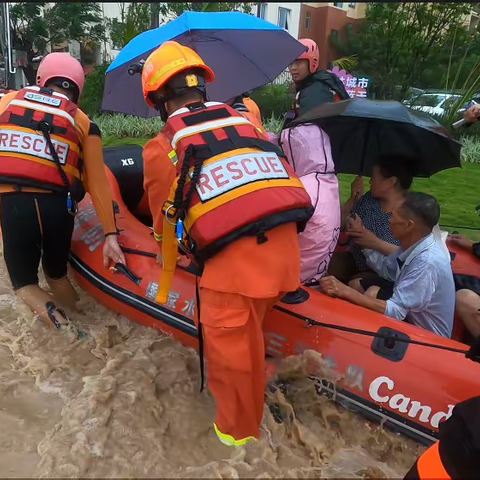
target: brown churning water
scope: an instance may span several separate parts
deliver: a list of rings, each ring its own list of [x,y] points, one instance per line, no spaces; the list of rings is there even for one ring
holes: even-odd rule
[[[89,339],[77,342],[44,326],[13,296],[3,261],[0,273],[0,469],[1,477],[93,477],[274,478],[401,478],[424,449],[408,439],[388,432],[326,399],[316,395],[313,382],[306,376],[306,365],[315,363],[319,371],[323,368],[321,356],[312,351],[284,360],[279,366],[279,376],[284,387],[268,389],[266,405],[260,440],[243,448],[233,449],[222,445],[217,439],[212,428],[216,404],[210,394],[199,392],[199,367],[196,353],[168,337],[140,326],[112,313],[85,294],[81,293],[79,323],[85,331],[90,331]]]

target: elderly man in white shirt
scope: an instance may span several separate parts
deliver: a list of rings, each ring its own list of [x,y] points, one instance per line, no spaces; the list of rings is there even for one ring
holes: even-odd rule
[[[404,202],[393,213],[391,219],[392,233],[402,242],[399,250],[387,257],[372,251],[366,251],[368,262],[382,277],[395,282],[392,296],[387,301],[376,298],[379,287],[372,287],[363,294],[338,281],[335,277],[326,277],[319,282],[323,291],[328,295],[341,298],[356,304],[399,320],[403,320],[443,336],[450,337],[452,332],[455,304],[455,287],[450,262],[432,235],[432,229],[439,222],[440,208],[438,203],[432,196],[417,192],[406,193]]]

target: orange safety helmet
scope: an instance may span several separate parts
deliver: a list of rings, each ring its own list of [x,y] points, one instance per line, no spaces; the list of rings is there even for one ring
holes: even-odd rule
[[[317,44],[311,39],[305,38],[298,41],[308,48],[308,50],[298,57],[298,61],[303,59],[308,60],[309,64],[309,68],[310,74],[314,73],[318,70],[319,66],[319,49]]]
[[[170,79],[183,71],[193,68],[198,68],[204,71],[204,78],[206,82],[212,82],[216,79],[213,71],[207,66],[199,55],[193,50],[174,41],[167,41],[149,55],[143,66],[142,73],[142,85],[144,98],[147,104],[153,108],[156,107],[149,98],[149,94],[156,91],[160,88],[168,83]],[[194,87],[194,84],[189,85],[188,78],[186,78],[186,87]]]

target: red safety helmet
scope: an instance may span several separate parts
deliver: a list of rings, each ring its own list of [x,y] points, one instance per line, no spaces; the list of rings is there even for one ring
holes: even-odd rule
[[[72,83],[76,88],[76,97],[75,103],[77,103],[83,89],[85,81],[85,76],[83,68],[78,60],[69,54],[62,52],[54,52],[45,56],[39,66],[37,71],[36,84],[42,88],[50,81],[58,79],[60,80],[59,86],[67,89],[72,89]]]
[[[310,74],[314,73],[318,70],[319,66],[319,49],[317,44],[311,39],[305,38],[298,41],[308,48],[308,50],[298,57],[298,61],[303,59],[308,60],[309,64],[309,68]]]

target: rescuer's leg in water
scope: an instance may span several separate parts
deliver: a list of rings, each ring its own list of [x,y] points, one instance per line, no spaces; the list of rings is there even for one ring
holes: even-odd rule
[[[68,325],[69,322],[63,310],[57,308],[54,298],[42,289],[38,285],[29,285],[15,291],[16,295],[24,301],[34,314],[38,315],[44,323],[48,326],[59,329],[63,325]]]
[[[61,304],[71,310],[76,310],[76,304],[78,300],[78,295],[69,280],[67,276],[65,276],[59,279],[53,279],[46,276],[46,280],[52,292]]]
[[[205,342],[205,350],[208,372],[208,385],[217,402],[217,413],[214,428],[221,442],[230,446],[240,446],[259,436],[259,427],[263,417],[265,382],[266,384],[265,350],[262,326],[266,314],[278,298],[256,299],[230,293],[223,293],[202,287],[200,291],[201,301],[201,319]]]
[[[67,265],[74,220],[66,209],[65,196],[53,193],[38,194],[21,192],[3,196],[0,205],[4,258],[14,291],[31,309],[34,313],[39,315],[47,324],[57,326],[69,322],[64,313],[56,306],[74,306],[74,292],[67,278]],[[58,295],[57,299],[43,290],[38,286],[38,270],[41,259],[43,268],[50,285],[55,285],[53,293]]]

